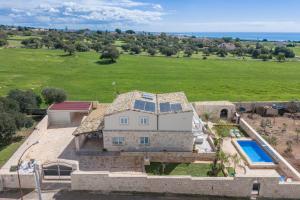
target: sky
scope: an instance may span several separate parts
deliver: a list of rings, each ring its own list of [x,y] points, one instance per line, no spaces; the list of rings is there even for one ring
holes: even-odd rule
[[[137,31],[162,32],[300,32],[300,0],[69,0],[65,1],[61,0],[0,0],[0,24],[28,26],[50,28],[58,28],[79,29],[87,28],[95,30],[113,30],[118,27],[123,30],[128,29],[133,29]]]

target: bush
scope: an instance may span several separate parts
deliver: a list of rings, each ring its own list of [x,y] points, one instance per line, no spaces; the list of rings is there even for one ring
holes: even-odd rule
[[[13,118],[14,116],[16,128],[19,129],[24,128],[22,127],[28,128],[32,127],[32,126],[34,122],[32,119],[21,113],[16,113],[18,112],[12,114],[12,116]]]
[[[287,58],[291,58],[295,57],[295,53],[290,49],[285,47],[276,47],[274,51],[274,55],[276,55],[285,54],[283,55]]]
[[[0,47],[3,46],[9,45],[8,44],[8,43],[6,39],[0,39]]]
[[[42,91],[42,95],[45,102],[45,103],[49,105],[53,103],[58,103],[62,102],[66,100],[67,96],[64,90],[56,88],[44,88]]]
[[[147,52],[148,52],[149,55],[154,56],[156,54],[156,50],[153,48],[149,48]]]
[[[139,54],[141,51],[141,47],[136,45],[132,45],[130,49],[131,52],[135,54]]]
[[[12,137],[17,129],[14,118],[9,114],[7,113],[0,113],[0,143],[1,145],[5,144],[9,141],[10,141]]]
[[[41,104],[41,100],[40,96],[37,95],[31,90],[24,91],[16,89],[15,90],[11,90],[8,94],[8,98],[13,100],[17,102],[20,110],[20,112],[24,113],[27,112],[28,109],[34,109],[39,108],[40,104]]]
[[[116,47],[112,46],[107,46],[109,47],[104,48],[100,57],[100,59],[109,59],[112,61],[110,62],[115,62],[118,58],[120,54]]]
[[[26,39],[21,42],[21,44],[25,46],[26,48],[30,48],[35,49],[40,48],[42,47],[42,43],[41,39],[37,38],[28,38],[30,39]]]
[[[89,51],[89,47],[83,42],[76,42],[75,45],[76,50],[79,52],[84,52]]]

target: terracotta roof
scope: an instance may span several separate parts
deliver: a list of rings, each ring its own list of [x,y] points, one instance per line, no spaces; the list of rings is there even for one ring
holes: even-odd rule
[[[155,111],[153,112],[149,112],[150,113],[159,114],[163,114],[164,113],[160,112],[159,107],[160,103],[164,103],[169,102],[170,104],[174,104],[176,103],[181,104],[182,108],[181,112],[192,111],[192,106],[188,101],[184,92],[165,93],[163,94],[155,94],[147,93],[139,91],[131,91],[133,92],[129,92],[121,94],[116,98],[107,110],[105,114],[108,115],[113,114],[118,112],[122,112],[128,110],[135,110],[143,112],[147,112],[149,111],[134,109],[134,105],[136,100],[141,100],[155,103],[156,107]],[[143,94],[148,94],[152,96],[152,99],[143,98]]]
[[[91,109],[91,102],[87,102],[71,101],[67,101],[60,103],[56,103],[52,104],[49,108],[49,110],[78,110],[87,111]]]

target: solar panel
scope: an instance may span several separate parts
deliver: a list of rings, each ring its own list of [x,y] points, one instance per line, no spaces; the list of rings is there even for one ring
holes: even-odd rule
[[[145,109],[145,111],[154,112],[155,112],[155,103],[151,102],[146,102]]]
[[[147,93],[143,93],[142,96],[143,98],[153,100],[154,96],[153,94]]]
[[[164,103],[160,103],[160,112],[170,112],[170,103],[168,102]]]
[[[172,112],[175,112],[182,111],[182,107],[180,103],[175,103],[177,104],[171,104],[171,108]]]
[[[145,103],[147,102],[139,100],[135,100],[134,109],[144,110],[145,107]]]

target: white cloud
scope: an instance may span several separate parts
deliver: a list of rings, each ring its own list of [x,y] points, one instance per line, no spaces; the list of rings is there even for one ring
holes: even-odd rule
[[[24,23],[34,25],[40,25],[48,21],[52,21],[52,25],[59,24],[77,23],[78,24],[95,24],[108,23],[115,24],[116,22],[120,22],[128,24],[148,24],[156,21],[160,21],[164,14],[160,5],[147,3],[131,0],[76,0],[63,2],[58,0],[28,0],[27,4],[20,0],[16,0],[11,2],[0,3],[0,18],[1,16],[1,9],[5,9],[10,11],[9,15],[15,23]]]

